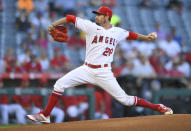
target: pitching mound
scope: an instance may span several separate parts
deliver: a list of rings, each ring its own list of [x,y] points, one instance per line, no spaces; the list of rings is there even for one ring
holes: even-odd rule
[[[57,124],[52,124],[36,125],[24,126],[8,128],[0,129],[0,130],[7,131],[191,131],[191,114],[176,114],[172,115],[166,115],[168,116],[160,115],[151,116],[137,117],[130,117],[105,120],[92,120],[84,121],[72,122],[68,122]]]

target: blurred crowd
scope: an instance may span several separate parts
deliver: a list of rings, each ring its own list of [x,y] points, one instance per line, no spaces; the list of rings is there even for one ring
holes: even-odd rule
[[[0,1],[0,12],[3,10],[2,1]]]
[[[91,13],[89,13],[90,9],[95,9],[102,5],[106,5],[116,9],[117,5],[116,0],[72,0],[63,2],[62,0],[18,0],[16,5],[17,7],[15,25],[17,31],[16,38],[16,43],[20,48],[8,48],[4,56],[1,60],[0,72],[5,73],[16,72],[14,73],[31,72],[67,72],[83,64],[85,57],[85,33],[75,30],[73,26],[69,24],[69,39],[67,43],[60,43],[53,41],[48,32],[48,26],[54,21],[68,14],[73,14],[77,16],[93,20],[95,16]],[[146,41],[124,41],[120,43],[115,54],[114,62],[113,64],[114,68],[120,68],[122,72],[117,72],[118,75],[132,73],[136,75],[141,75],[135,70],[142,69],[135,66],[148,66],[152,75],[173,76],[190,76],[190,56],[188,51],[187,44],[176,32],[176,28],[172,26],[171,32],[167,33],[160,29],[160,23],[156,23],[154,32],[155,30],[158,35],[158,40],[150,42]],[[115,13],[112,23],[119,26],[121,25],[120,19]],[[143,0],[140,6],[147,5],[147,0]],[[133,69],[128,69],[129,65]],[[87,8],[85,10],[81,8]],[[145,73],[148,75],[151,73]]]
[[[85,34],[74,29],[72,25],[67,25],[69,29],[69,39],[67,43],[60,43],[53,41],[48,32],[48,26],[54,21],[61,18],[67,14],[71,14],[92,20],[94,20],[94,16],[91,12],[91,10],[96,9],[102,5],[106,5],[114,9],[118,6],[116,0],[67,0],[63,2],[63,0],[18,0],[16,4],[17,9],[16,13],[15,28],[17,32],[16,37],[16,45],[19,45],[19,48],[8,48],[4,56],[0,61],[0,73],[66,73],[83,64],[85,57]],[[175,26],[171,28],[171,32],[167,34],[160,27],[160,23],[156,23],[154,31],[158,33],[158,39],[155,41],[135,41],[125,40],[119,44],[116,50],[113,63],[112,64],[113,72],[116,77],[127,75],[131,75],[140,78],[175,77],[190,77],[191,53],[187,50],[187,45],[180,35],[177,35]],[[28,112],[37,113],[42,107],[42,96],[14,96],[11,100],[5,95],[1,95],[0,98],[1,116],[2,120],[2,124],[8,124],[8,114],[10,113],[16,112],[17,123],[26,124],[24,117]],[[71,97],[63,96],[61,103],[68,106],[61,107],[59,104],[52,113],[55,118],[55,122],[63,122],[65,114],[69,115],[71,120],[86,119],[88,105],[86,97],[69,96]],[[95,91],[96,101],[96,119],[106,119],[112,116],[104,113],[104,91]],[[119,17],[115,13],[111,24],[120,26],[121,22]],[[147,0],[143,0],[139,7],[147,8],[151,7],[149,2]],[[28,87],[29,79],[23,79],[21,85],[19,88]],[[168,8],[173,9],[177,6],[170,2]],[[0,87],[3,88],[3,81],[1,78],[0,83]],[[0,11],[2,11],[2,4],[0,0]],[[178,5],[178,9],[182,8],[182,5]],[[41,84],[47,83],[42,80]]]
[[[173,10],[178,13],[181,14],[183,10],[184,6],[184,4],[179,0],[166,0],[166,7],[164,8],[168,9]],[[159,8],[161,4],[160,4],[161,2],[160,1],[150,0],[142,0],[142,1],[139,6],[141,8],[146,8],[155,9]],[[190,6],[189,4],[188,6]]]

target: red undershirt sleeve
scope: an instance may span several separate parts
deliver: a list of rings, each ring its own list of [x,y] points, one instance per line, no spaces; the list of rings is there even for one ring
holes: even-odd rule
[[[125,39],[128,40],[136,40],[138,36],[138,34],[133,32],[129,31],[129,36]]]
[[[74,25],[76,21],[76,16],[70,15],[66,15],[66,19],[67,23],[70,22],[72,22]]]

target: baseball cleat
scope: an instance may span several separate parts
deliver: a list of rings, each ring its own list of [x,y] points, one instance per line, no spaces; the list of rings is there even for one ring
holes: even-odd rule
[[[40,122],[45,124],[49,124],[50,122],[50,116],[45,117],[43,113],[42,115],[41,111],[40,113],[33,115],[26,115],[26,117],[30,120],[37,122]]]
[[[169,115],[173,114],[173,110],[171,108],[167,107],[162,104],[158,104],[159,107],[158,107],[157,111],[164,114],[165,115]]]

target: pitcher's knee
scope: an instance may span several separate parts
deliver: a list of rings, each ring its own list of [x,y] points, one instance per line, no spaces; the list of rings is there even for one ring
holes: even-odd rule
[[[58,92],[62,92],[60,93],[64,92],[64,89],[69,87],[65,84],[67,83],[63,81],[65,80],[61,78],[59,79],[58,79],[54,85],[54,90]]]
[[[135,97],[133,96],[127,96],[123,98],[120,102],[124,105],[129,106],[133,106],[135,102]]]

